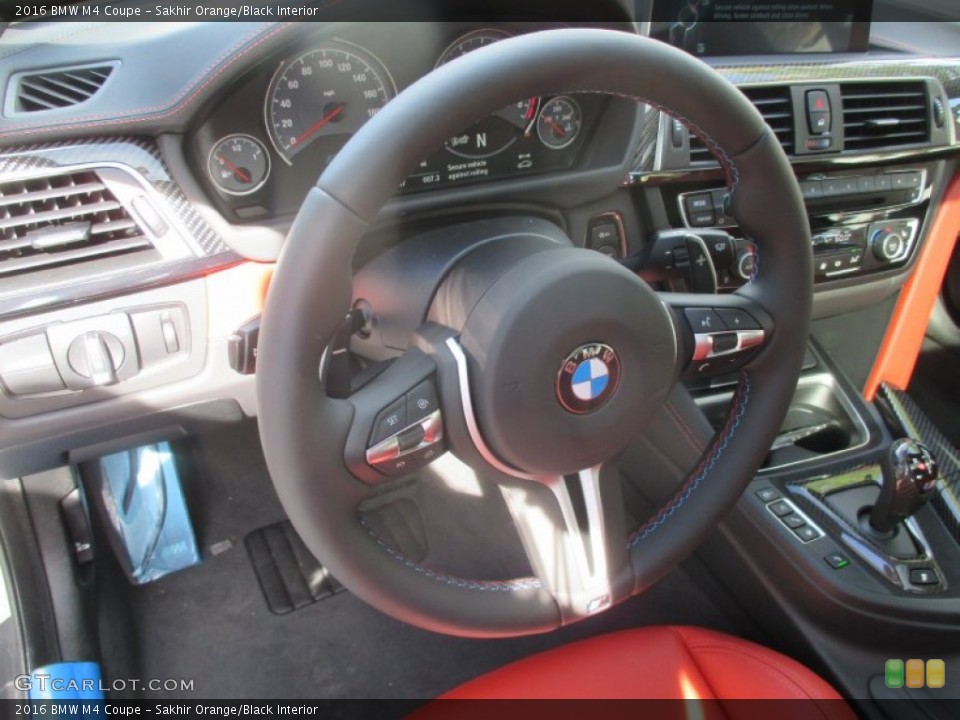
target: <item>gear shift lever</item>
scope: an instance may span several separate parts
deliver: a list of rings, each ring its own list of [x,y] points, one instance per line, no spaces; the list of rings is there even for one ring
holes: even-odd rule
[[[889,533],[903,520],[914,514],[935,492],[939,474],[937,462],[924,444],[909,438],[895,440],[882,464],[882,480],[880,494],[870,513],[869,522],[872,529],[879,533]]]

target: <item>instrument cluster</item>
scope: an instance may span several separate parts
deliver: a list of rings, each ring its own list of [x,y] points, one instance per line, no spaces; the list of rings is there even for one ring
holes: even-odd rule
[[[371,31],[348,33],[307,43],[275,64],[254,72],[211,110],[194,134],[195,158],[220,204],[233,211],[239,220],[293,212],[313,182],[352,135],[405,87],[430,71],[465,54],[515,35],[547,27],[526,22],[499,26],[442,26],[419,38],[382,37]],[[414,170],[397,191],[404,194],[569,169],[576,164],[588,133],[600,118],[606,99],[598,95],[569,95],[522,98],[450,138]],[[411,29],[398,26],[396,35],[410,34]],[[250,111],[255,102],[263,109],[258,113]]]

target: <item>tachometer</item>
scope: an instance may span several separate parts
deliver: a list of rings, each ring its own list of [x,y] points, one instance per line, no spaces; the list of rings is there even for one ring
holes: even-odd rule
[[[330,153],[336,152],[367,120],[378,112],[396,93],[395,85],[388,71],[376,57],[361,47],[339,40],[332,40],[312,49],[281,65],[271,82],[266,101],[265,119],[272,143],[279,155],[289,163],[296,155],[312,144],[325,139],[332,139]]]
[[[539,98],[532,97],[504,107],[492,116],[476,124],[459,135],[449,139],[446,144],[447,151],[464,158],[487,158],[502,152],[516,141],[519,135],[530,131],[538,110]],[[472,51],[510,37],[510,33],[494,28],[474,30],[458,38],[446,48],[437,61],[436,68]]]

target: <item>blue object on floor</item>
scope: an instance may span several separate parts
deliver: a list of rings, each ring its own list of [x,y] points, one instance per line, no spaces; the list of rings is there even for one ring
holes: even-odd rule
[[[136,584],[148,583],[165,575],[200,563],[200,556],[170,444],[164,442],[106,456],[100,459],[98,477],[92,478],[88,491],[97,495],[105,510],[112,535],[111,539],[130,580]]]
[[[105,694],[102,689],[102,676],[99,664],[95,662],[63,662],[37,668],[31,675],[28,697],[29,701],[70,701],[91,702],[105,700]]]

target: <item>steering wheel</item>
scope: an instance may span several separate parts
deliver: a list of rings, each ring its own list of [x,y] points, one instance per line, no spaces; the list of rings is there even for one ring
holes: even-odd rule
[[[305,200],[292,226],[272,282],[263,318],[257,373],[260,433],[270,473],[284,508],[307,546],[346,588],[381,611],[422,628],[464,636],[495,637],[543,632],[597,613],[649,587],[693,551],[731,508],[762,462],[788,407],[801,366],[810,321],[813,271],[808,221],[797,183],[779,144],[749,101],[706,65],[662,43],[615,31],[566,29],[528,34],[477,50],[443,66],[406,89],[366,123],[336,156]],[[465,127],[518,99],[581,92],[614,94],[667,110],[706,142],[726,172],[728,210],[758,247],[753,280],[735,293],[711,295],[658,294],[619,262],[573,245],[557,226],[525,218],[507,232],[509,252],[463,251],[442,273],[410,348],[348,397],[333,397],[317,373],[322,355],[341,331],[352,300],[352,257],[378,212],[417,163]],[[446,449],[500,484],[534,575],[507,580],[457,577],[414,562],[368,528],[358,508],[412,468],[422,467]],[[716,309],[746,313],[756,327],[736,341],[757,345],[756,353],[742,369],[728,418],[676,494],[648,521],[629,534],[617,461],[665,406],[682,370],[715,340],[707,333],[693,334],[688,319]]]

